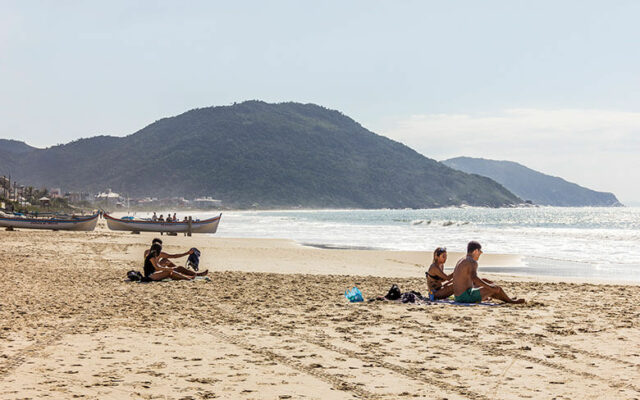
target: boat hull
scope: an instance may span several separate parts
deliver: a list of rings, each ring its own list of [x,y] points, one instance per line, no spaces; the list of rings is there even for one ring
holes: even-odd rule
[[[52,219],[22,218],[0,217],[0,227],[15,228],[37,229],[56,230],[83,231],[92,231],[95,229],[98,219],[99,213],[92,216],[67,220],[51,218]]]
[[[104,217],[110,230],[120,231],[143,232],[165,232],[184,233],[189,232],[189,224],[185,222],[139,221],[124,220],[113,217],[104,213]],[[191,226],[191,233],[207,233],[211,234],[216,233],[222,214],[218,216],[210,219],[198,221],[192,221]]]

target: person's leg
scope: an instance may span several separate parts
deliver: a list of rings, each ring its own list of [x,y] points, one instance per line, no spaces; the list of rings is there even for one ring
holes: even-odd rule
[[[162,258],[158,263],[162,266],[170,268],[175,268],[176,266],[175,264],[168,259],[166,258]]]
[[[173,272],[174,271],[181,274],[189,276],[197,276],[197,274],[193,271],[188,269],[181,266],[177,266],[173,268]]]
[[[170,277],[171,273],[171,270],[159,270],[150,275],[149,276],[150,279],[154,281],[159,281]]]
[[[188,269],[181,266],[178,266],[174,268],[174,272],[175,271],[182,274],[190,276],[205,276],[208,274],[208,270],[203,271],[198,273]]]
[[[174,280],[192,280],[196,277],[194,276],[189,276],[179,273],[174,270],[171,270],[170,274],[170,278]]]
[[[434,298],[438,300],[447,298],[454,294],[453,285],[449,284],[442,287],[437,291],[434,294]]]
[[[494,299],[497,299],[507,303],[518,304],[526,303],[524,299],[512,299],[505,293],[501,287],[497,286],[493,287],[484,287],[480,288],[480,292],[483,301],[490,297]]]

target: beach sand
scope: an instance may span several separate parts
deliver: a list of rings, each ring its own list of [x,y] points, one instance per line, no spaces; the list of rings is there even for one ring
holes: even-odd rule
[[[528,305],[500,306],[411,305],[380,301],[349,304],[342,293],[356,284],[368,298],[385,294],[394,282],[404,290],[426,291],[423,266],[432,259],[429,253],[355,250],[332,250],[304,247],[287,240],[224,239],[204,236],[163,237],[166,252],[182,252],[195,245],[203,252],[201,265],[209,269],[212,281],[172,282],[145,284],[123,282],[128,269],[141,269],[142,253],[157,234],[133,235],[105,230],[103,220],[95,232],[0,231],[0,267],[4,273],[0,286],[0,399],[128,399],[350,399],[354,398],[505,399],[640,399],[640,296],[638,286],[558,282],[491,275],[509,294],[528,299]],[[481,265],[506,265],[517,262],[517,257],[482,255]],[[451,264],[460,255],[450,254]]]

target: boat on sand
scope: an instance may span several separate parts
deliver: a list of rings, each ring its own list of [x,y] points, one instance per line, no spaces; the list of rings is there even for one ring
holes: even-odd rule
[[[182,221],[173,222],[127,219],[119,219],[104,213],[104,217],[107,223],[109,229],[117,231],[146,232],[185,233],[207,233],[211,234],[216,233],[222,214],[212,218],[204,220]]]
[[[93,231],[97,223],[99,215],[98,213],[88,216],[65,218],[58,217],[44,218],[31,218],[19,215],[9,215],[3,213],[0,217],[0,227],[5,227],[9,230],[16,228],[57,230],[84,231]]]

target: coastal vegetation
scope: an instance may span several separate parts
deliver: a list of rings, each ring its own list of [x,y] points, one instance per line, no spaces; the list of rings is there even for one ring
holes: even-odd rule
[[[3,209],[22,213],[37,214],[60,213],[81,213],[87,210],[91,210],[92,206],[88,203],[72,205],[66,198],[60,197],[46,197],[51,195],[47,188],[38,189],[31,186],[23,188],[20,192],[19,199],[11,199],[6,195],[6,191],[0,189],[0,202],[5,204]],[[47,198],[46,202],[40,199]]]
[[[288,103],[270,104],[259,101],[250,101],[230,106],[195,109],[174,117],[161,119],[127,137],[98,136],[44,149],[34,149],[13,156],[13,167],[18,178],[31,184],[61,187],[65,190],[99,191],[108,188],[133,196],[191,196],[210,195],[222,200],[224,204],[238,207],[371,208],[419,208],[464,205],[499,207],[522,203],[519,198],[491,179],[458,171],[418,153],[407,146],[371,132],[340,112],[311,104]]]

